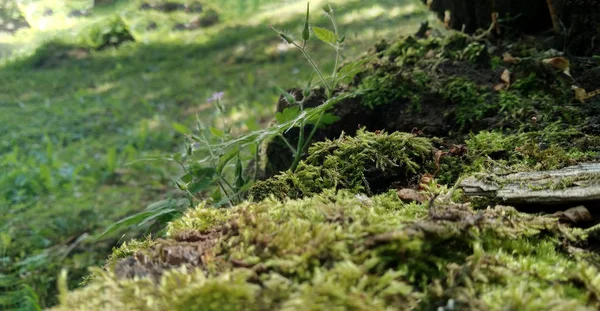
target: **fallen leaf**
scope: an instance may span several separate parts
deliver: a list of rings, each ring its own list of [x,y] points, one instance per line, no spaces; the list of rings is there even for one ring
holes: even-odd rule
[[[406,188],[402,189],[398,189],[397,193],[400,199],[405,202],[415,202],[422,203],[426,201],[428,199],[423,194],[414,189]]]
[[[544,59],[542,62],[556,69],[558,69],[562,71],[568,70],[570,66],[570,61],[563,57],[556,57],[552,58]]]
[[[512,56],[510,53],[507,52],[503,54],[503,60],[505,63],[512,64],[516,64],[518,61],[518,59]]]
[[[422,190],[426,189],[429,184],[434,180],[434,176],[433,175],[429,173],[425,173],[421,178],[421,181],[420,179],[418,190]]]
[[[505,69],[501,75],[501,80],[509,87],[511,83],[510,76],[510,71],[507,69]]]
[[[553,57],[555,58],[544,59],[542,62],[554,68],[562,71],[563,73],[572,78],[571,74],[570,73],[570,64],[569,60],[563,57]]]
[[[440,162],[441,158],[444,154],[444,152],[440,150],[439,150],[435,153],[434,158],[436,169],[436,175],[438,171],[439,173],[440,167]]]
[[[498,19],[499,13],[497,12],[493,12],[491,18],[492,16],[492,21],[493,27],[496,31],[497,34],[501,34]]]
[[[500,84],[496,84],[494,87],[494,90],[497,91],[498,91],[502,90],[506,88],[506,84],[502,83],[498,83]]]

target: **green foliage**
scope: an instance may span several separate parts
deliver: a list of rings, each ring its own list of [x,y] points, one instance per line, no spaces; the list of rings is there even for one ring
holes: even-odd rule
[[[109,46],[115,46],[127,41],[134,41],[133,35],[129,32],[127,24],[118,16],[113,16],[102,20],[91,25],[80,34],[78,45],[88,48],[99,49]]]
[[[334,188],[341,189],[347,189],[355,193],[368,193],[386,191],[379,186],[395,180],[407,180],[423,171],[423,166],[432,160],[432,146],[429,140],[406,133],[395,132],[390,134],[367,132],[361,128],[354,137],[343,136],[338,139],[315,143],[309,150],[309,155],[306,160],[302,161],[295,172],[288,171],[267,180],[256,183],[250,190],[250,195],[256,202],[273,195],[276,199],[291,198],[298,198],[320,193],[324,189]]]
[[[401,101],[406,100],[411,102],[411,105],[418,105],[420,102],[420,93],[422,93],[422,89],[412,83],[413,82],[400,75],[393,75],[382,70],[378,72],[368,76],[362,80],[359,89],[364,91],[366,93],[362,97],[362,104],[372,109],[373,108],[380,105],[391,104],[395,104]]]
[[[481,119],[489,109],[489,106],[486,101],[488,94],[480,91],[478,86],[473,82],[462,77],[451,78],[447,83],[444,88],[439,91],[443,96],[457,106],[456,113],[456,119],[461,128],[476,120]]]

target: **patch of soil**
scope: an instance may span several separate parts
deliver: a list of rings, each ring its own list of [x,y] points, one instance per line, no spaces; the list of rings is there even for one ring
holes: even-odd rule
[[[196,1],[189,4],[186,4],[174,2],[165,2],[153,4],[145,2],[140,6],[140,9],[145,10],[154,10],[163,12],[167,12],[184,11],[190,13],[199,13],[203,11],[203,5],[199,2]]]
[[[12,34],[16,32],[21,29],[30,28],[30,26],[27,22],[22,15],[7,11],[0,10],[0,33],[2,32]]]
[[[91,15],[91,11],[87,9],[83,10],[78,10],[76,9],[69,12],[68,17],[76,17],[74,18],[81,17],[86,17]]]
[[[201,28],[209,27],[218,23],[219,21],[219,15],[213,10],[209,10],[199,16],[194,17],[190,22],[184,24],[182,23],[176,24],[173,29],[179,31],[188,30],[195,30]]]
[[[45,55],[34,61],[33,66],[35,68],[54,68],[58,66],[67,61],[74,60],[81,60],[89,57],[90,53],[89,49],[77,48],[57,48],[53,51],[49,51],[43,54]],[[49,50],[53,50],[50,47]]]
[[[202,268],[210,261],[220,260],[216,251],[215,247],[221,240],[229,237],[238,235],[239,226],[234,219],[230,222],[220,226],[216,225],[209,230],[205,231],[188,230],[180,232],[169,240],[158,239],[154,245],[150,249],[138,252],[132,256],[119,260],[115,266],[115,275],[120,279],[124,279],[138,277],[148,277],[155,281],[159,280],[164,271],[175,268],[185,266],[189,268]],[[231,266],[238,266],[239,262],[230,261]]]
[[[151,249],[138,252],[132,256],[119,260],[115,266],[115,273],[118,279],[140,277],[148,277],[157,282],[164,271],[178,267],[185,266],[189,268],[202,267],[205,263],[205,256],[213,258],[212,249],[224,233],[224,231],[217,228],[203,233],[191,230],[180,234],[172,240],[157,240],[157,242]]]

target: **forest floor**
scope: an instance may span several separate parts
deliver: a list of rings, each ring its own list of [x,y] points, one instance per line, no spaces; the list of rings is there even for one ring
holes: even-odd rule
[[[165,236],[128,241],[113,252],[102,269],[94,269],[86,287],[73,290],[60,278],[60,304],[55,310],[87,309],[172,310],[531,310],[597,310],[600,306],[597,197],[600,142],[599,58],[572,55],[554,47],[550,35],[536,37],[514,32],[502,22],[472,35],[424,28],[410,36],[378,42],[363,56],[345,62],[337,72],[348,79],[334,89],[312,88],[292,90],[279,99],[275,120],[264,129],[229,137],[215,128],[209,131],[222,140],[216,143],[202,142],[222,154],[226,164],[247,142],[266,137],[264,157],[254,168],[264,179],[253,184],[241,202],[232,194],[229,208],[214,208],[210,197],[167,224]],[[178,187],[194,194],[206,171],[201,162]],[[316,140],[299,162],[293,162],[294,146],[302,146],[302,134],[312,132]],[[335,46],[342,41],[335,35],[313,28],[318,38]],[[240,163],[233,186],[242,187],[245,177]],[[312,128],[316,116],[325,126]],[[198,150],[193,147],[186,152],[191,158]],[[209,129],[199,127],[200,136]]]
[[[293,30],[301,26],[304,2],[254,1],[240,9],[238,1],[206,1],[206,6],[213,6],[220,16],[217,24],[194,30],[175,30],[193,20],[194,13],[145,11],[139,9],[143,1],[118,1],[115,5],[96,9],[79,17],[69,16],[75,10],[85,10],[83,1],[36,1],[21,8],[31,28],[0,37],[0,53],[3,57],[0,75],[0,308],[25,308],[46,307],[56,303],[56,281],[61,268],[69,269],[69,288],[77,286],[88,273],[87,267],[102,265],[113,247],[125,240],[148,232],[148,226],[119,231],[101,239],[95,237],[116,221],[144,209],[148,204],[173,195],[172,179],[178,169],[161,162],[129,163],[144,157],[175,152],[183,141],[179,124],[190,128],[197,113],[207,125],[216,121],[213,106],[205,102],[213,93],[223,92],[230,122],[253,128],[266,122],[273,114],[280,93],[276,87],[287,88],[305,84],[310,71],[300,54],[287,48],[266,25],[271,24],[280,29]],[[358,1],[330,1],[347,36],[346,59],[351,59],[365,52],[382,38],[393,39],[416,31],[419,22],[431,17],[417,1]],[[335,60],[329,51],[321,46],[309,47],[319,65],[330,71]],[[115,46],[103,46],[107,41],[105,34],[116,37]],[[316,24],[324,24],[327,20],[315,14]],[[316,9],[325,1],[310,1]]]

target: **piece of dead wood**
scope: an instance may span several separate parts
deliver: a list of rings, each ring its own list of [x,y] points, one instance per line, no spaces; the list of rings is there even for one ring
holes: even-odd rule
[[[559,170],[515,173],[505,175],[481,174],[465,178],[459,185],[466,195],[473,196],[495,197],[509,204],[559,204],[592,201],[600,201],[600,163],[583,163],[565,168]]]

